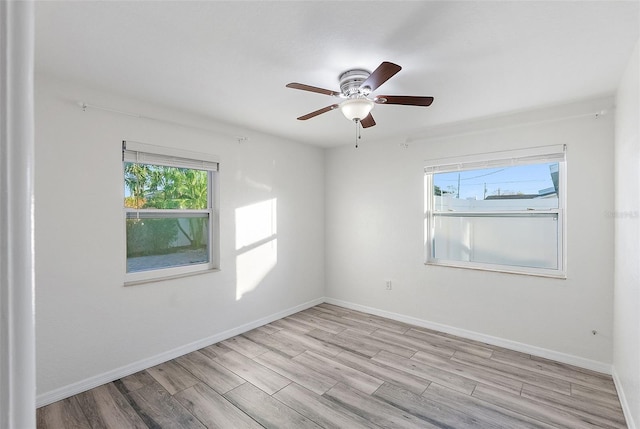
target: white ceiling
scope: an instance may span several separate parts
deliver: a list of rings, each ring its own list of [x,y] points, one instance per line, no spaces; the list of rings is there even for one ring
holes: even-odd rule
[[[285,88],[286,84],[294,81],[338,91],[337,76],[344,70],[357,67],[373,70],[384,60],[400,64],[404,69],[382,86],[374,94],[435,96],[431,108],[377,105],[372,112],[378,125],[363,131],[363,139],[403,138],[436,125],[578,100],[613,93],[639,36],[639,1],[435,1],[218,1],[38,2],[36,8],[36,70],[79,81],[125,95],[299,141],[327,147],[353,143],[355,127],[336,110],[306,121],[296,121],[296,117],[337,102],[333,97]]]

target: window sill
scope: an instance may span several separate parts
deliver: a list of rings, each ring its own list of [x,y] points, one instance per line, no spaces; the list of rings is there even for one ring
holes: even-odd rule
[[[428,261],[424,263],[427,266],[434,266],[454,268],[483,271],[529,276],[551,278],[563,280],[567,279],[566,273],[558,271],[539,269],[541,270],[536,270],[532,269],[528,270],[526,268],[520,269],[516,267],[500,266],[492,266],[477,264],[461,264],[453,262],[432,261]]]
[[[141,279],[129,280],[125,280],[122,284],[126,287],[159,282],[201,275],[220,271],[220,268],[208,268],[204,269],[182,273],[176,273],[178,274],[160,276]]]

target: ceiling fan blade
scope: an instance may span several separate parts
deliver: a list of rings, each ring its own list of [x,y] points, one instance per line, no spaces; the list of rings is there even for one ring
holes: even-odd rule
[[[297,118],[299,120],[306,120],[335,109],[339,107],[339,105],[338,104],[335,104],[328,106],[310,113]]]
[[[374,102],[377,104],[391,104],[400,105],[423,106],[427,107],[431,105],[434,100],[434,97],[410,96],[399,96],[381,95],[375,97]]]
[[[379,87],[385,82],[392,77],[401,70],[401,66],[390,62],[382,62],[378,68],[361,84],[360,88],[369,87],[371,91],[375,91]]]
[[[365,118],[360,121],[361,124],[363,128],[368,128],[376,125],[376,123],[371,114],[370,112]]]
[[[340,96],[341,93],[334,91],[317,87],[312,86],[293,82],[295,83],[290,83],[285,86],[289,88],[301,90],[318,93],[331,96]]]

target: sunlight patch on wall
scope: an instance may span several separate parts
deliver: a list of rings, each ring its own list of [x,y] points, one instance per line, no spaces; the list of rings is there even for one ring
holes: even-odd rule
[[[236,300],[242,299],[243,295],[255,289],[277,263],[277,203],[275,198],[253,204],[236,209],[236,248],[237,252],[236,263]]]

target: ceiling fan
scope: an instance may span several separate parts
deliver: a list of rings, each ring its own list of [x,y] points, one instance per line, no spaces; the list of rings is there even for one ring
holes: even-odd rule
[[[320,109],[297,118],[299,120],[306,120],[327,112],[340,108],[346,118],[361,124],[363,128],[374,127],[376,123],[370,112],[376,104],[388,104],[430,107],[433,101],[433,97],[413,96],[400,96],[388,95],[370,96],[374,91],[402,69],[399,65],[384,61],[372,72],[362,69],[351,69],[344,72],[339,75],[340,92],[329,90],[299,83],[289,83],[285,87],[323,94],[344,99],[344,101]]]

